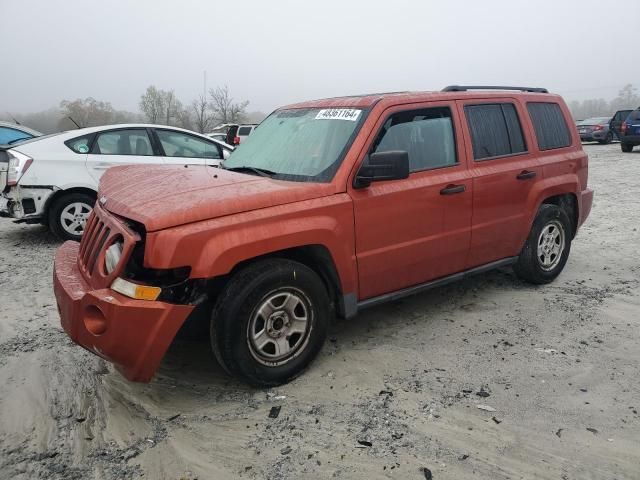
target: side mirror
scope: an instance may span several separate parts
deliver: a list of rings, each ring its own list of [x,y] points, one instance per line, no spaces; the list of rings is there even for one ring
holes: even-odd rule
[[[373,153],[366,158],[358,171],[354,180],[354,188],[366,188],[373,182],[378,181],[395,180],[408,178],[409,174],[409,162],[408,151],[389,151]]]

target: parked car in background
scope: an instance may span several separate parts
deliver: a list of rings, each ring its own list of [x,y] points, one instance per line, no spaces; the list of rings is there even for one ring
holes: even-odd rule
[[[0,162],[8,162],[6,151],[7,149],[11,148],[11,146],[23,141],[42,136],[42,133],[24,126],[18,124],[7,122],[0,122]]]
[[[8,157],[7,150],[19,143],[33,138],[43,136],[40,132],[15,123],[5,122],[0,122],[0,194],[5,187],[9,161]],[[0,216],[6,215],[6,200],[0,196]]]
[[[610,126],[608,126],[618,140],[620,139],[620,132],[622,124],[633,110],[634,109],[625,109],[623,110],[619,110],[615,113],[611,119]]]
[[[640,108],[632,111],[621,125],[621,134],[620,139],[622,152],[628,153],[632,151],[634,146],[640,145]]]
[[[242,143],[243,140],[250,135],[257,126],[256,124],[243,124],[241,125],[231,125],[228,130],[226,136],[226,140],[225,140],[227,144],[236,146]]]
[[[53,233],[64,239],[79,240],[83,233],[86,221],[95,203],[98,183],[104,172],[112,166],[131,164],[143,164],[218,165],[220,161],[228,157],[233,148],[223,143],[184,129],[158,125],[127,124],[86,128],[26,141],[7,151],[9,157],[7,184],[4,195],[7,201],[5,212],[19,223],[39,223],[48,225]],[[174,188],[178,178],[168,179],[167,188]]]
[[[593,117],[580,121],[577,125],[578,132],[582,141],[588,142],[589,141],[596,141],[602,144],[608,144],[612,142],[614,138],[614,133],[610,130],[609,125],[611,121],[611,117]]]
[[[538,285],[553,281],[566,265],[573,239],[590,212],[594,192],[587,187],[588,160],[563,99],[540,88],[451,86],[440,92],[413,92],[326,99],[287,106],[273,112],[213,175],[174,166],[128,166],[111,169],[101,180],[99,198],[81,243],[67,242],[55,252],[54,289],[63,328],[73,341],[113,363],[131,381],[150,381],[173,338],[188,317],[205,319],[213,351],[223,369],[251,384],[269,387],[287,382],[299,375],[320,351],[333,317],[353,318],[358,311],[495,268],[512,265],[519,278]]]
[[[208,133],[210,134],[206,134],[206,136],[220,142],[226,143],[226,137],[227,137],[226,133]]]

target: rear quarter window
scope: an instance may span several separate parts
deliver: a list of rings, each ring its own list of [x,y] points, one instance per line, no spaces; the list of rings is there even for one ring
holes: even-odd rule
[[[527,107],[535,132],[539,149],[546,150],[561,148],[570,146],[572,142],[570,132],[561,109],[557,103],[543,102],[529,102]]]
[[[252,127],[240,127],[237,134],[240,136],[245,136],[250,134],[252,130]]]
[[[66,146],[76,153],[85,154],[89,153],[90,149],[91,141],[93,137],[93,133],[92,135],[88,135],[68,140],[64,142]]]

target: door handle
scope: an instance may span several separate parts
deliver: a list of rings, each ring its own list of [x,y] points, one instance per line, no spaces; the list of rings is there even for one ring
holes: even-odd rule
[[[440,190],[440,194],[443,195],[448,195],[460,193],[464,192],[466,189],[465,185],[457,185],[451,184],[446,187]]]
[[[103,162],[101,163],[99,163],[94,166],[94,169],[103,170],[105,170],[116,164]]]
[[[537,175],[535,171],[532,171],[524,170],[515,177],[519,180],[525,180],[533,178]]]

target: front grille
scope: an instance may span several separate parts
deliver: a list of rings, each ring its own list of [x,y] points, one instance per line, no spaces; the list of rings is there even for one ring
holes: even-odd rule
[[[79,257],[79,265],[90,277],[93,273],[96,265],[97,259],[105,244],[109,236],[111,230],[99,217],[94,209],[87,222],[80,246]]]
[[[123,221],[107,212],[97,204],[88,218],[80,244],[77,263],[82,274],[94,288],[105,288],[112,284],[113,279],[122,272],[137,242],[141,240],[140,235],[129,228]],[[119,263],[111,273],[107,273],[104,267],[105,251],[112,243],[117,241],[123,243],[123,248]]]

